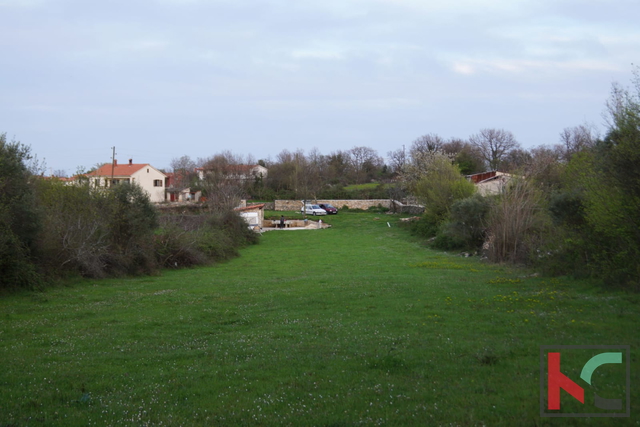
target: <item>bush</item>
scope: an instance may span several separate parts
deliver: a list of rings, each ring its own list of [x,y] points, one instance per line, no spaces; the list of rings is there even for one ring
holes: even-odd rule
[[[28,148],[18,142],[6,142],[6,134],[0,134],[0,268],[0,288],[31,287],[40,285],[40,277],[36,270],[37,241],[41,223],[37,209],[33,190],[30,184],[31,176],[25,162],[31,158]]]
[[[416,236],[424,238],[430,238],[436,236],[439,226],[439,220],[428,212],[426,212],[419,220],[415,221],[411,221],[407,223],[411,233]]]
[[[502,262],[506,261],[521,263],[527,262],[542,245],[542,240],[549,228],[550,221],[542,193],[530,182],[523,180],[513,180],[505,192],[491,208],[488,219],[489,243],[488,256],[492,262]]]
[[[156,234],[154,243],[157,262],[162,266],[168,268],[180,268],[207,264],[232,258],[238,254],[238,249],[248,244],[254,244],[258,242],[258,235],[249,229],[243,219],[233,212],[229,211],[191,216],[166,216],[161,219],[162,227]]]
[[[384,207],[380,204],[376,205],[378,206],[370,206],[367,210],[368,212],[377,213],[385,213],[389,211],[389,208]]]
[[[457,201],[452,204],[449,220],[445,222],[440,226],[433,244],[434,247],[445,250],[460,249],[476,250],[480,248],[486,236],[487,218],[491,208],[491,199],[484,197],[479,194],[474,194],[473,196],[463,199]]]
[[[130,274],[148,274],[156,271],[158,266],[153,253],[153,239],[154,231],[157,227],[157,214],[146,193],[137,185],[121,184],[108,190],[91,188],[89,184],[68,186],[58,181],[40,180],[36,186],[41,210],[45,213],[43,219],[45,225],[40,240],[41,265],[49,275],[61,275],[73,272],[89,277],[104,277],[109,275]]]
[[[474,184],[466,180],[461,174],[457,166],[452,164],[450,160],[445,156],[437,156],[431,161],[430,168],[420,178],[415,184],[414,189],[417,198],[425,207],[425,211],[438,222],[444,221],[448,216],[452,205],[455,201],[469,197],[475,192],[475,188]]]

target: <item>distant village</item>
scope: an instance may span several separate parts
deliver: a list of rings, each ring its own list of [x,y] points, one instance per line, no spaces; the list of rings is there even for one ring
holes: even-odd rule
[[[116,160],[111,164],[106,164],[88,173],[74,176],[70,178],[58,178],[69,185],[73,185],[87,182],[97,188],[108,188],[123,183],[137,184],[149,195],[150,201],[154,203],[200,201],[202,194],[201,190],[194,191],[189,187],[184,187],[178,173],[172,172],[165,173],[148,163],[134,163],[132,158],[127,163],[121,164]],[[225,179],[236,180],[240,182],[253,180],[257,177],[267,178],[267,168],[260,165],[228,165],[225,169]],[[207,172],[206,168],[194,168],[195,173],[199,180],[204,180]]]

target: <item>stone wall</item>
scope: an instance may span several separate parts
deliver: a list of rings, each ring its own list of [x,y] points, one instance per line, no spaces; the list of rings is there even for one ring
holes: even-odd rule
[[[396,213],[402,213],[416,215],[421,215],[425,210],[424,206],[416,205],[407,205],[395,200],[393,202],[393,206],[391,210]]]
[[[318,203],[330,204],[338,209],[342,209],[345,205],[350,209],[359,209],[366,210],[371,207],[376,207],[380,205],[385,208],[391,208],[391,201],[387,199],[357,200],[343,199],[341,200],[327,200],[307,201],[307,203],[320,204]],[[302,200],[275,200],[275,211],[299,211],[302,206]]]

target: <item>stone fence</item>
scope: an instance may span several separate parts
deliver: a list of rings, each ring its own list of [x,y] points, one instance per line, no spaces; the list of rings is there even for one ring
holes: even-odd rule
[[[414,205],[404,204],[396,200],[393,200],[393,206],[391,210],[396,213],[402,213],[416,215],[421,215],[425,210],[424,206],[418,205]]]
[[[391,201],[388,199],[354,200],[347,199],[335,200],[322,200],[310,200],[306,202],[309,204],[317,204],[321,203],[326,204],[330,204],[339,209],[341,209],[346,206],[350,209],[359,209],[366,210],[371,207],[376,207],[381,206],[385,208],[391,208]],[[274,205],[276,211],[298,211],[302,208],[303,202],[300,200],[275,200]]]

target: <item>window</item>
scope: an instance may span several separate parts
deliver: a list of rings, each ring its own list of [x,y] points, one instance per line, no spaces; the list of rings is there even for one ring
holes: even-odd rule
[[[163,187],[162,180],[154,180],[154,187],[162,187],[162,185]]]

